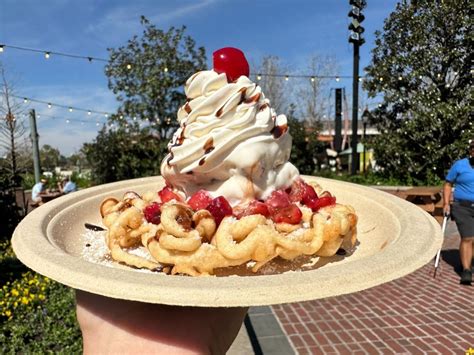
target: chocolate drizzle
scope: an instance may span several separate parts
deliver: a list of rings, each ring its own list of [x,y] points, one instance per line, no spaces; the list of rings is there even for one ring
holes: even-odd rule
[[[275,139],[277,139],[281,137],[288,129],[288,126],[286,124],[279,126],[277,125],[272,129],[270,133],[272,134]]]
[[[203,148],[205,152],[205,154],[209,154],[213,149],[214,151],[213,141],[213,137],[210,137],[205,143]]]
[[[262,111],[266,108],[270,106],[269,105],[268,103],[265,103],[259,107],[258,111]]]
[[[170,151],[169,156],[167,159],[167,161],[166,161],[168,166],[171,166],[170,162],[174,157],[173,153],[171,152]]]
[[[222,115],[225,104],[216,112],[216,117],[218,118]]]
[[[184,109],[188,114],[192,112],[192,110],[190,106],[189,102],[186,102],[185,107],[184,105]]]
[[[245,100],[244,103],[249,104],[255,102],[256,102],[260,99],[261,93],[258,93],[253,96]]]
[[[205,162],[205,157],[203,157],[199,162],[199,166],[202,166]]]

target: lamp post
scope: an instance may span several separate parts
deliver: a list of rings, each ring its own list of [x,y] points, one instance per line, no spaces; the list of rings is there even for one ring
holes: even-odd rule
[[[364,111],[361,117],[363,124],[363,136],[362,140],[363,144],[363,172],[365,176],[366,170],[366,131],[368,120],[370,116],[370,113],[367,106],[366,106]]]
[[[359,163],[359,157],[357,151],[357,142],[358,138],[357,134],[358,130],[358,100],[359,78],[359,48],[365,41],[362,35],[364,29],[361,25],[365,18],[366,17],[362,14],[362,10],[366,7],[366,0],[350,0],[349,3],[352,7],[352,8],[348,15],[352,20],[349,26],[350,33],[349,42],[353,44],[354,49],[353,60],[353,87],[352,110],[352,137],[351,141],[352,151],[351,175],[355,175],[357,171],[357,166]]]

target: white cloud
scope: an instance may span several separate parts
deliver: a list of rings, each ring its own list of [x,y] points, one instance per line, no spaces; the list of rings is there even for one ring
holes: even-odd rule
[[[131,2],[126,6],[115,7],[110,11],[99,21],[86,27],[85,32],[88,35],[94,35],[101,38],[106,43],[113,43],[116,39],[121,41],[125,38],[130,37],[132,34],[140,31],[139,16],[144,15],[155,25],[160,26],[169,24],[172,21],[189,14],[195,16],[200,11],[218,1],[216,0],[194,0],[183,2],[172,2],[172,6],[163,7],[163,3],[153,2],[151,6],[144,7],[143,4],[139,4]]]

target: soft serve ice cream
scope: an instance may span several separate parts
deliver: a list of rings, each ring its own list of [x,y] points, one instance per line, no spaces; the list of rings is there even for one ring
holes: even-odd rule
[[[225,48],[214,53],[214,70],[201,71],[190,77],[185,86],[187,101],[178,111],[179,127],[168,146],[169,152],[160,166],[162,175],[170,185],[190,196],[198,190],[205,189],[214,197],[223,196],[233,205],[252,199],[265,199],[275,190],[288,188],[299,175],[296,167],[288,162],[291,150],[292,139],[288,132],[287,118],[283,115],[277,115],[264,95],[260,87],[248,78],[248,65],[241,51],[233,48]]]

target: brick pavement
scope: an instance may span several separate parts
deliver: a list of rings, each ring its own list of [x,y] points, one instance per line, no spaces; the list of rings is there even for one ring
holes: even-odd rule
[[[474,347],[474,286],[459,286],[459,277],[457,273],[459,265],[457,248],[460,240],[454,222],[449,222],[443,247],[442,258],[436,279],[433,279],[433,262],[407,276],[379,286],[356,293],[319,300],[272,306],[271,310],[280,325],[292,348],[299,354],[365,354],[379,353],[390,354],[395,353],[422,354],[464,354],[469,347]]]

